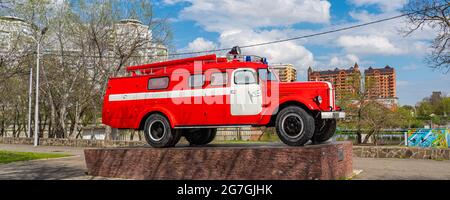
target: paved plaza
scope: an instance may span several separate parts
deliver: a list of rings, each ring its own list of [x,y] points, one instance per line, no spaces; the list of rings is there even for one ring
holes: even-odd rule
[[[65,179],[74,180],[102,180],[107,178],[87,176],[85,173],[86,169],[83,152],[83,148],[63,147],[54,147],[44,146],[34,147],[30,145],[10,145],[0,144],[0,150],[31,152],[63,153],[72,155],[73,156],[63,158],[17,162],[6,164],[0,164],[0,180],[6,180],[34,179],[57,180]],[[450,180],[450,161],[423,160],[411,159],[387,159],[359,158],[353,157],[353,168],[356,170],[362,170],[362,173],[355,177],[354,180],[389,180],[393,179],[397,180],[434,179],[439,179]]]

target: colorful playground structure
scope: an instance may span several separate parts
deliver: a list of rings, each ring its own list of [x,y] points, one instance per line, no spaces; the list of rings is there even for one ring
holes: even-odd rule
[[[414,147],[423,147],[444,148],[449,148],[450,141],[450,133],[449,129],[444,129],[439,128],[435,129],[412,129],[407,132],[407,146]]]

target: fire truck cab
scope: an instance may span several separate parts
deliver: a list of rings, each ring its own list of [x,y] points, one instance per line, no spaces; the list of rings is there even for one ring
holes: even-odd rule
[[[301,146],[310,141],[320,143],[328,140],[333,136],[336,129],[336,118],[345,118],[345,114],[335,104],[335,92],[330,82],[298,82],[288,83],[280,82],[276,76],[270,70],[265,58],[241,55],[239,48],[234,48],[226,57],[217,57],[215,54],[128,67],[129,76],[123,77],[113,77],[109,79],[105,92],[102,116],[103,123],[114,128],[143,130],[147,142],[154,147],[171,147],[177,144],[183,135],[191,145],[204,145],[210,143],[214,138],[218,128],[247,126],[258,127],[262,126],[271,127],[276,127],[277,134],[284,143],[291,146]]]

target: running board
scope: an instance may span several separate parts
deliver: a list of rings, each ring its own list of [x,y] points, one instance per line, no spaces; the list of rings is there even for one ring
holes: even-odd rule
[[[183,129],[200,128],[235,128],[248,127],[252,127],[252,125],[219,125],[215,126],[177,126],[173,128],[178,129]]]

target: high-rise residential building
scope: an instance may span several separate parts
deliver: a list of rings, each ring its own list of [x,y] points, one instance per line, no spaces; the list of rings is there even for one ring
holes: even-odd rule
[[[128,60],[127,65],[135,65],[148,63],[158,61],[164,61],[168,59],[168,50],[164,45],[154,42],[151,31],[148,26],[137,20],[129,19],[125,19],[116,23],[110,27],[108,27],[109,41],[105,55],[110,56],[118,56],[117,51],[119,48],[122,53],[130,52],[132,48],[134,52]],[[24,20],[16,17],[6,16],[0,16],[0,54],[10,54],[13,47],[19,47],[26,51],[26,45],[13,45],[17,42],[19,37],[26,38],[26,32],[30,32],[31,26]],[[81,49],[74,43],[70,39],[66,38],[65,45],[65,51],[75,54],[81,52]],[[57,43],[48,43],[43,47],[42,51],[48,53],[59,53],[59,47]],[[48,40],[55,40],[56,34],[47,35]],[[17,51],[21,50],[13,49]]]
[[[394,68],[387,66],[383,68],[374,68],[370,67],[364,71],[364,88],[368,98],[374,100],[388,108],[395,110],[398,104],[398,99],[396,95],[396,76]],[[308,70],[308,81],[327,81],[332,83],[336,90],[336,99],[339,100],[345,97],[351,98],[359,91],[361,91],[361,73],[358,65],[356,62],[355,65],[348,69],[339,69],[320,71],[315,71],[310,67]]]
[[[295,82],[297,79],[297,71],[292,64],[277,64],[275,65],[270,66],[270,69],[279,77],[281,82]]]
[[[350,97],[356,94],[360,90],[361,84],[361,74],[359,66],[356,62],[354,66],[347,69],[340,69],[336,68],[333,70],[318,71],[314,71],[310,66],[308,72],[308,81],[327,81],[331,83],[335,87],[336,93],[336,99],[339,100],[345,97]]]
[[[11,16],[0,16],[0,53],[7,53],[11,51],[14,46],[13,42],[14,43],[17,39],[21,33],[27,30],[30,30],[30,26],[23,20],[19,18]]]
[[[370,98],[385,99],[396,98],[396,74],[394,68],[390,67],[391,66],[387,66],[383,68],[374,68],[370,67],[364,71],[365,79],[365,88]]]
[[[123,48],[133,48],[137,47],[136,53],[131,57],[129,65],[136,65],[158,61],[164,61],[168,59],[168,49],[163,45],[154,42],[152,32],[148,26],[137,20],[133,19],[123,19],[114,25],[113,30],[111,36],[111,45],[119,46]],[[134,44],[138,42],[138,45]]]

